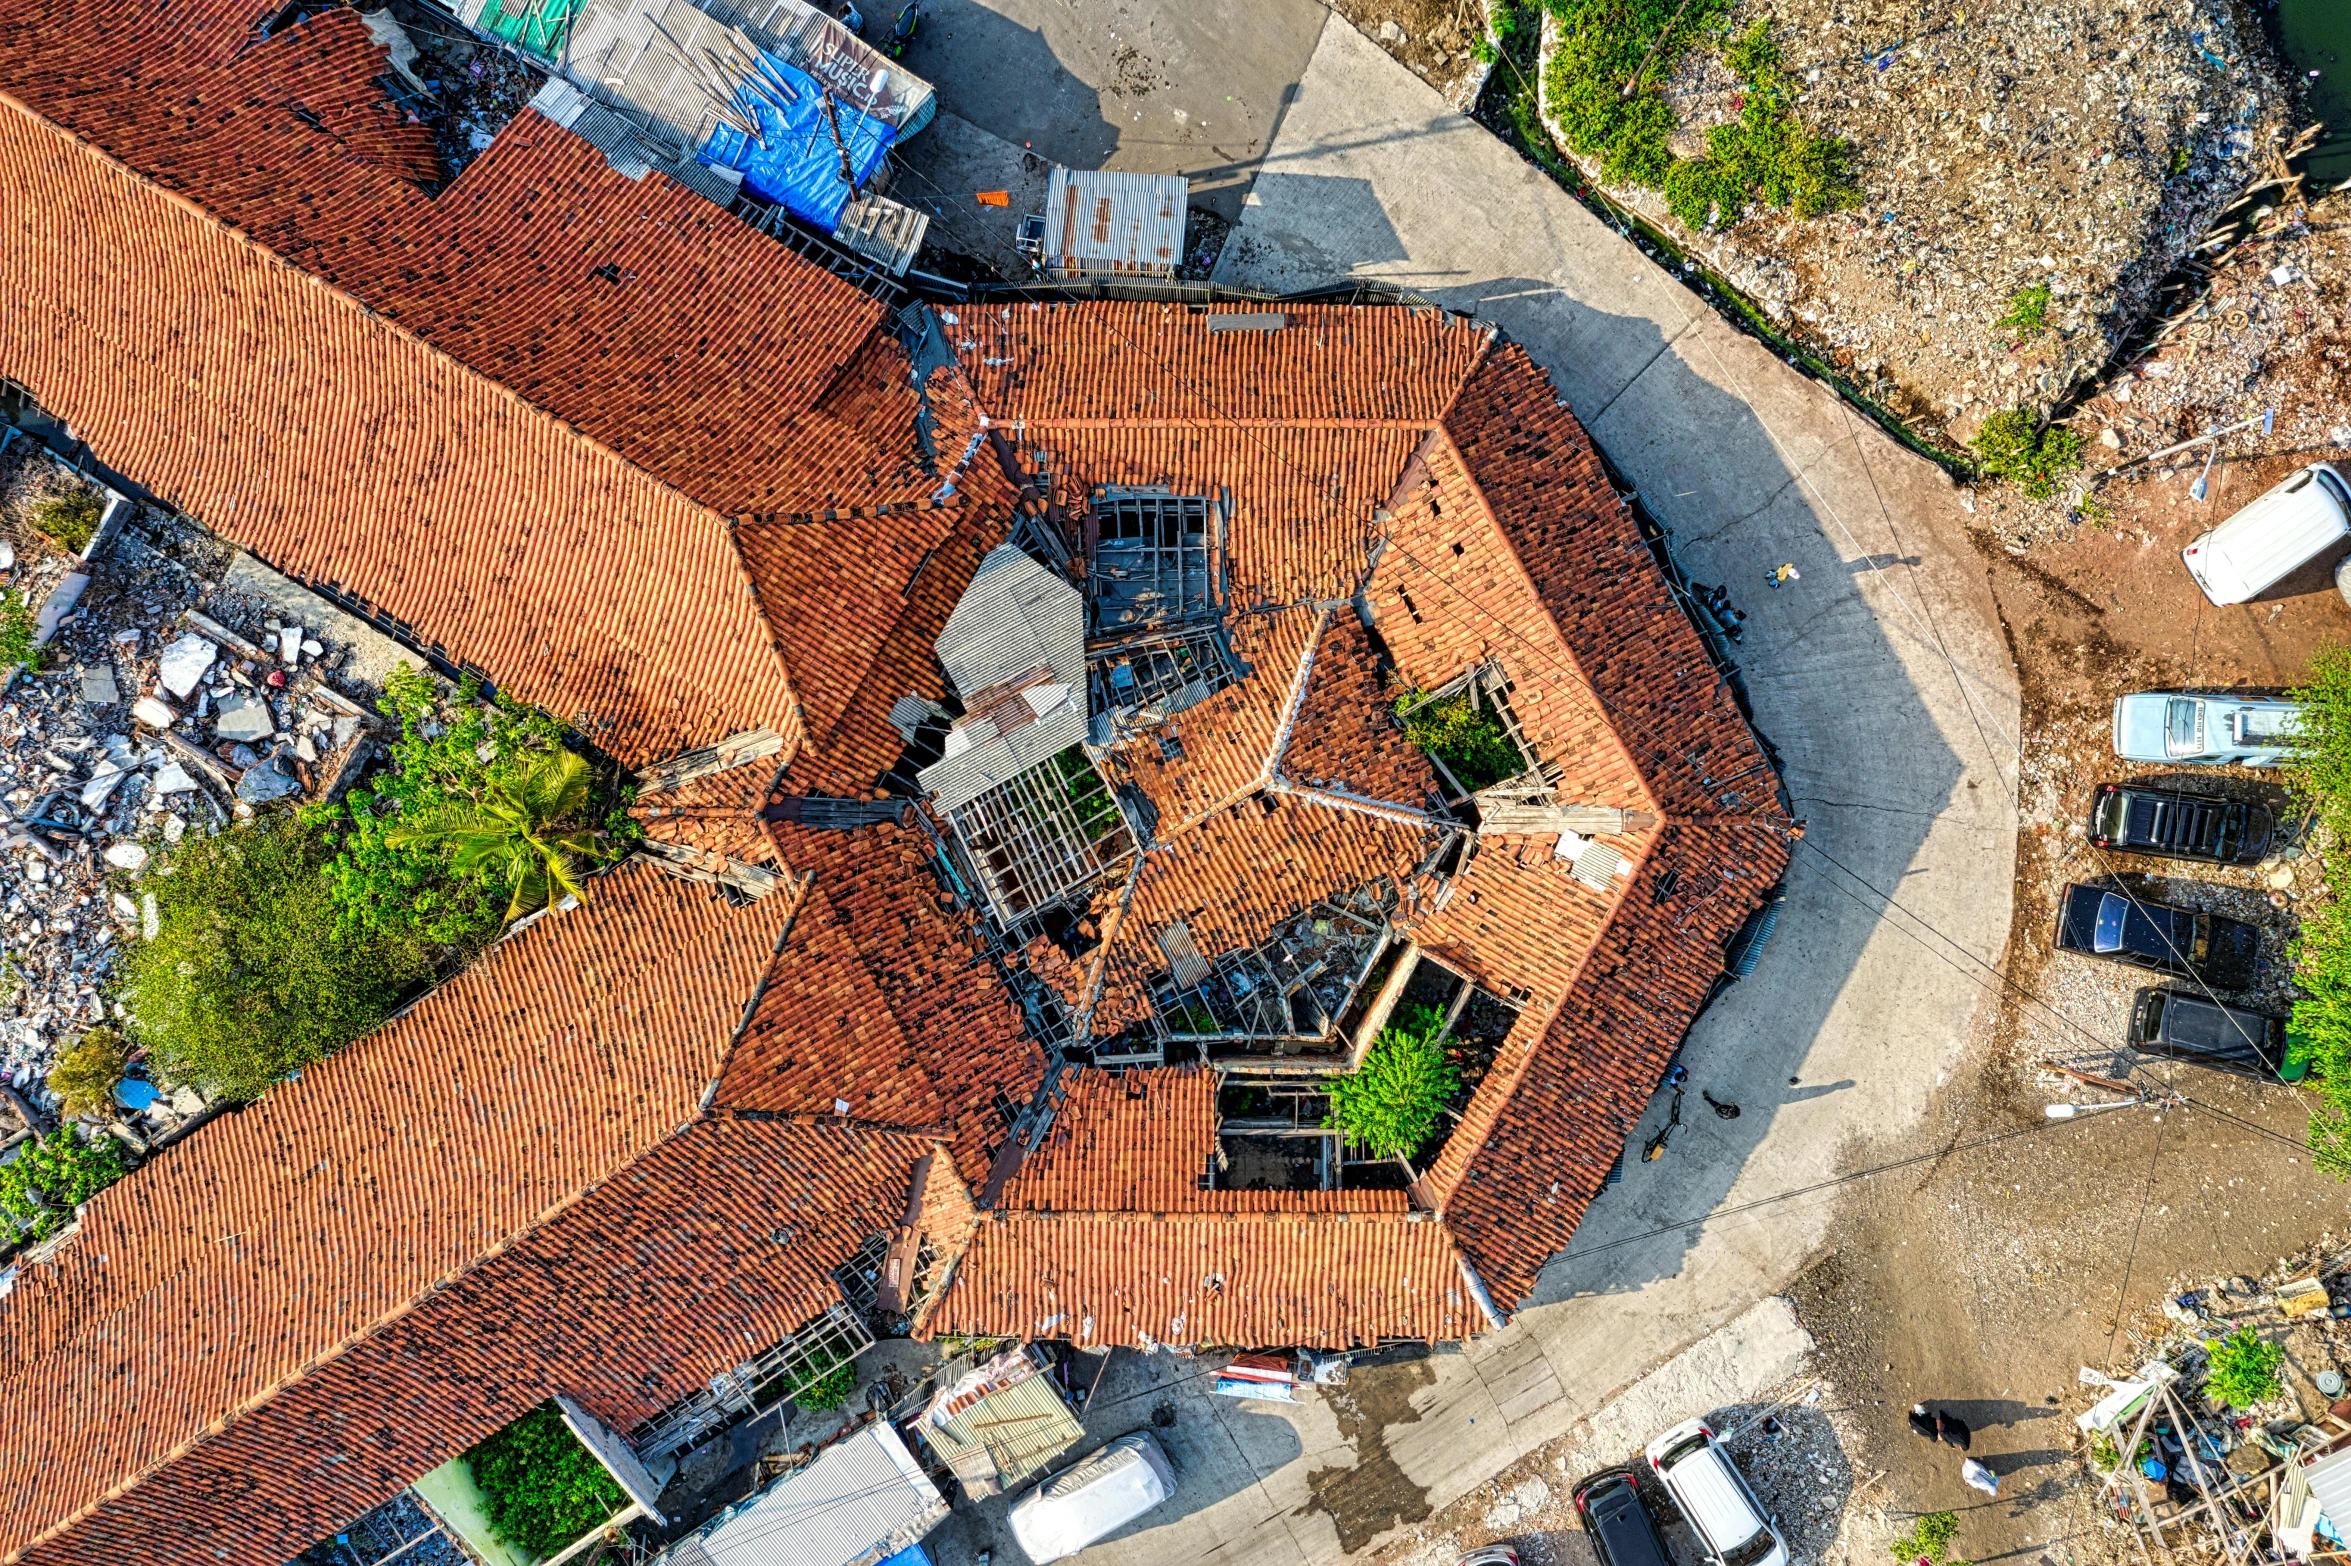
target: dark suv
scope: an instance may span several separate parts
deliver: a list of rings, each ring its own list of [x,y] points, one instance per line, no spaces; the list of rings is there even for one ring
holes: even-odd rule
[[[2256,804],[2111,782],[2102,784],[2095,793],[2088,834],[2094,846],[2180,859],[2239,865],[2255,863],[2267,854],[2276,828],[2272,812]]]
[[[1673,1566],[1657,1526],[1640,1495],[1634,1471],[1614,1468],[1588,1477],[1575,1488],[1574,1500],[1601,1566]]]
[[[2132,1047],[2140,1053],[2191,1062],[2268,1081],[2278,1077],[2284,1065],[2287,1020],[2215,1002],[2199,993],[2149,988],[2136,992],[2127,1037]]]
[[[2255,980],[2260,937],[2253,927],[2227,917],[2153,902],[2116,888],[2076,885],[2066,887],[2058,921],[2057,944],[2060,949],[2201,981],[2220,988],[2243,989]]]

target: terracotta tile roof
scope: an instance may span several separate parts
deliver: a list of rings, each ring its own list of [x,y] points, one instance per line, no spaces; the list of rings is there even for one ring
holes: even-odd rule
[[[23,1422],[0,1450],[0,1559],[15,1553],[222,1432],[224,1420],[251,1421],[316,1367],[415,1309],[418,1301],[623,1170],[690,1119],[772,954],[781,914],[765,903],[737,911],[639,864],[600,878],[586,909],[544,918],[377,1033],[169,1152],[91,1202],[79,1234],[51,1265],[31,1269],[0,1308],[0,1393]],[[84,1531],[55,1559],[189,1559],[146,1539],[116,1555],[86,1543]],[[236,1480],[234,1495],[284,1469],[291,1451]],[[180,1511],[173,1529],[201,1526],[210,1509]]]
[[[21,1557],[33,1566],[177,1566],[208,1561],[277,1566],[560,1390],[623,1433],[793,1331],[841,1297],[831,1271],[903,1218],[911,1168],[930,1145],[919,1138],[871,1129],[718,1119],[693,1122],[470,1271],[458,1274],[246,1415],[206,1430],[184,1453]]]
[[[56,287],[0,300],[0,372],[28,386],[108,463],[293,576],[350,590],[452,659],[490,670],[508,692],[575,720],[624,760],[650,760],[760,723],[797,739],[790,687],[723,520],[637,469],[10,102],[0,109],[0,205],[18,216],[0,238],[16,270],[51,275]],[[48,262],[70,252],[77,264],[61,271]]]
[[[1274,332],[1210,330],[1215,314],[1176,304],[1130,303],[1050,304],[1023,302],[962,309],[949,336],[983,405],[1001,422],[1101,421],[1120,425],[1175,420],[1260,420],[1276,424],[1400,423],[1427,426],[1440,419],[1492,336],[1490,328],[1439,311],[1324,305],[1283,307],[1288,325]]]
[[[527,109],[436,198],[418,187],[438,178],[429,131],[389,108],[374,81],[387,67],[356,13],[331,11],[226,58],[216,44],[250,40],[254,6],[199,6],[184,28],[130,38],[89,9],[0,4],[0,84],[39,112],[86,135],[130,164],[716,510],[733,513],[870,503],[877,479],[903,500],[936,486],[905,471],[911,451],[912,390],[899,397],[898,418],[848,426],[819,403],[879,414],[870,391],[828,391],[842,375],[868,383],[908,371],[874,300],[660,173],[631,181],[586,142]],[[91,49],[128,63],[94,81],[84,60]]]
[[[928,838],[892,823],[839,832],[780,821],[769,827],[786,871],[812,878],[804,907],[720,1086],[719,1103],[748,1109],[829,1114],[845,1098],[851,1119],[937,1129],[951,1144],[965,1181],[978,1185],[1005,1133],[997,1100],[1024,1107],[1044,1077],[1044,1055],[1026,1032],[1016,1003],[926,868]]]
[[[1200,1188],[1200,1181],[1215,1146],[1217,1076],[1204,1066],[1163,1070],[1114,1072],[1082,1067],[1065,1073],[1056,1088],[1058,1106],[1048,1133],[1004,1188],[998,1210],[1112,1213],[1323,1211],[1403,1212],[1405,1194],[1391,1189],[1302,1192]]]
[[[1222,810],[1260,786],[1277,737],[1281,717],[1322,617],[1314,610],[1302,607],[1233,616],[1227,623],[1227,638],[1241,677],[1234,684],[1174,716],[1164,727],[1179,749],[1172,755],[1155,731],[1123,743],[1111,754],[1114,774],[1138,788],[1158,813],[1151,833],[1160,839],[1176,837],[1211,812]]]
[[[1001,1212],[984,1215],[952,1281],[923,1324],[925,1336],[965,1334],[1066,1338],[1078,1344],[1345,1348],[1398,1338],[1459,1339],[1486,1326],[1464,1284],[1457,1251],[1444,1226],[1422,1214],[1288,1211],[1226,1214]]]
[[[1483,1144],[1443,1201],[1444,1219],[1477,1266],[1493,1298],[1506,1310],[1529,1293],[1545,1260],[1566,1246],[1721,969],[1723,946],[1783,873],[1791,850],[1779,832],[1758,824],[1667,824],[1652,854],[1649,873],[1596,946],[1584,973],[1523,1067]],[[1681,873],[1672,896],[1656,901],[1654,876],[1673,868]]]
[[[1406,739],[1391,707],[1397,692],[1384,688],[1369,635],[1350,610],[1333,615],[1317,645],[1315,662],[1294,730],[1279,762],[1282,775],[1292,780],[1420,809],[1432,808],[1442,786],[1426,755]]]

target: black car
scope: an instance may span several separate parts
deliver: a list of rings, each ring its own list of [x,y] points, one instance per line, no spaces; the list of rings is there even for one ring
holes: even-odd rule
[[[2286,1019],[2221,1004],[2193,992],[2149,988],[2136,992],[2127,1037],[2131,1047],[2143,1054],[2186,1061],[2268,1080],[2276,1080],[2283,1068],[2286,1045]]]
[[[2256,978],[2259,935],[2252,926],[2219,915],[2153,902],[2116,888],[2076,885],[2066,887],[2058,921],[2057,946],[2064,950],[2205,982],[2219,988],[2245,988]]]
[[[2089,821],[2089,840],[2096,846],[2179,859],[2238,865],[2255,863],[2267,854],[2275,832],[2275,818],[2269,810],[2251,803],[2110,782],[2099,785]]]
[[[1574,1500],[1601,1566],[1673,1566],[1655,1521],[1641,1497],[1633,1470],[1612,1468],[1584,1479],[1574,1490]]]

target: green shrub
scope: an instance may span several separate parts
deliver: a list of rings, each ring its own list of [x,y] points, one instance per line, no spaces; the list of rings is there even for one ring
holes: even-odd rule
[[[104,503],[94,491],[77,485],[34,503],[31,509],[34,529],[68,551],[77,554],[90,545],[104,512]]]
[[[450,823],[501,789],[523,785],[534,767],[561,750],[562,726],[545,714],[507,700],[484,702],[469,684],[455,704],[443,704],[428,677],[404,667],[387,678],[380,709],[401,725],[385,770],[338,806],[312,815],[334,831],[335,852],[325,869],[340,932],[349,939],[420,943],[444,965],[467,961],[500,933],[516,900],[512,860],[487,854],[469,858],[460,834],[418,835],[401,829],[423,823]],[[642,835],[613,801],[589,797],[566,807],[563,819],[539,823],[557,832],[584,830],[601,811],[603,855]],[[564,851],[585,844],[568,838]]]
[[[144,883],[157,899],[158,939],[128,945],[118,958],[117,979],[134,1035],[167,1077],[245,1102],[259,1097],[271,1084],[373,1029],[434,967],[427,950],[413,935],[346,927],[325,870],[333,848],[327,832],[309,817],[279,813],[217,836],[192,833],[151,868]]]
[[[1986,475],[2016,483],[2031,499],[2048,499],[2054,494],[2057,480],[2080,467],[2083,437],[2055,425],[2045,430],[2037,429],[2037,420],[2026,410],[2019,408],[1994,413],[1984,420],[1972,443]]]
[[[510,1545],[535,1557],[555,1554],[613,1516],[626,1502],[625,1494],[604,1467],[577,1441],[553,1404],[542,1404],[463,1455],[476,1485],[485,1497],[492,1529]]]
[[[2206,1389],[2208,1397],[2234,1410],[2247,1410],[2278,1395],[2282,1385],[2278,1372],[2284,1358],[2283,1346],[2260,1340],[2250,1328],[2241,1328],[2226,1339],[2206,1340],[2208,1363]]]
[[[1800,123],[1767,18],[1758,20],[1722,45],[1724,62],[1743,87],[1736,121],[1709,128],[1704,156],[1678,159],[1671,149],[1675,118],[1656,86],[1701,35],[1720,36],[1729,0],[1699,0],[1683,13],[1671,36],[1651,55],[1651,46],[1672,21],[1680,0],[1554,0],[1561,39],[1545,73],[1545,102],[1571,149],[1601,159],[1604,179],[1659,189],[1675,217],[1689,227],[1730,224],[1752,203],[1787,208],[1806,218],[1859,204],[1862,194],[1852,174],[1853,146],[1843,139],[1810,135]]]
[[[113,1112],[113,1089],[124,1077],[131,1055],[129,1043],[116,1028],[102,1026],[89,1029],[70,1047],[62,1052],[47,1077],[48,1088],[60,1098],[64,1114],[70,1116],[89,1114],[108,1116]]]
[[[2033,337],[2048,330],[2047,312],[2053,295],[2050,286],[2044,282],[2020,288],[2009,297],[2006,312],[1995,324],[1995,330],[2011,333],[2019,337]]]
[[[1398,700],[1397,709],[1407,742],[1442,761],[1464,788],[1473,792],[1524,773],[1525,760],[1492,708],[1473,690],[1405,709],[1420,696],[1413,692]]]
[[[36,644],[38,616],[21,591],[12,587],[0,591],[0,670],[22,665],[28,670],[38,670],[43,660],[45,649]]]
[[[1935,1566],[1970,1566],[1949,1553],[1957,1528],[1956,1515],[1948,1510],[1921,1515],[1914,1519],[1911,1531],[1890,1541],[1890,1552],[1896,1560],[1907,1563],[1925,1560]]]
[[[836,1409],[846,1403],[855,1387],[857,1370],[853,1361],[844,1359],[836,1362],[832,1368],[795,1396],[792,1401],[805,1411],[828,1411]]]
[[[1386,1027],[1374,1040],[1360,1070],[1333,1078],[1329,1085],[1330,1113],[1322,1124],[1343,1133],[1350,1143],[1375,1157],[1410,1156],[1436,1130],[1440,1115],[1458,1091],[1459,1077],[1442,1044],[1442,1013],[1421,1007],[1401,1026]]]
[[[22,1144],[15,1158],[0,1167],[0,1243],[5,1243],[12,1228],[17,1238],[35,1241],[51,1236],[72,1220],[75,1208],[128,1172],[112,1137],[71,1124],[40,1142]]]
[[[2307,1044],[2311,1067],[2304,1083],[2310,1114],[2307,1136],[2316,1165],[2340,1178],[2351,1178],[2351,908],[2338,889],[2351,884],[2344,846],[2351,836],[2351,710],[2351,645],[2323,648],[2312,660],[2302,683],[2288,695],[2299,704],[2299,733],[2285,776],[2301,808],[2315,813],[2322,829],[2312,835],[2322,854],[2327,895],[2304,903],[2291,951],[2299,994],[2293,1008],[2292,1029]]]

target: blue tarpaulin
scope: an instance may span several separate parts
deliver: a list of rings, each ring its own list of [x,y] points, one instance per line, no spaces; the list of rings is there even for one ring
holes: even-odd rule
[[[758,199],[784,206],[791,215],[830,235],[838,226],[852,192],[841,176],[841,156],[825,117],[821,88],[812,76],[764,51],[758,57],[758,68],[738,85],[733,99],[737,117],[760,127],[757,139],[732,125],[720,124],[699,154],[699,162],[741,171],[745,191]],[[875,173],[894,137],[894,128],[835,101],[839,132],[860,187]]]
[[[932,1562],[919,1543],[907,1547],[879,1565],[881,1566],[932,1566]]]

